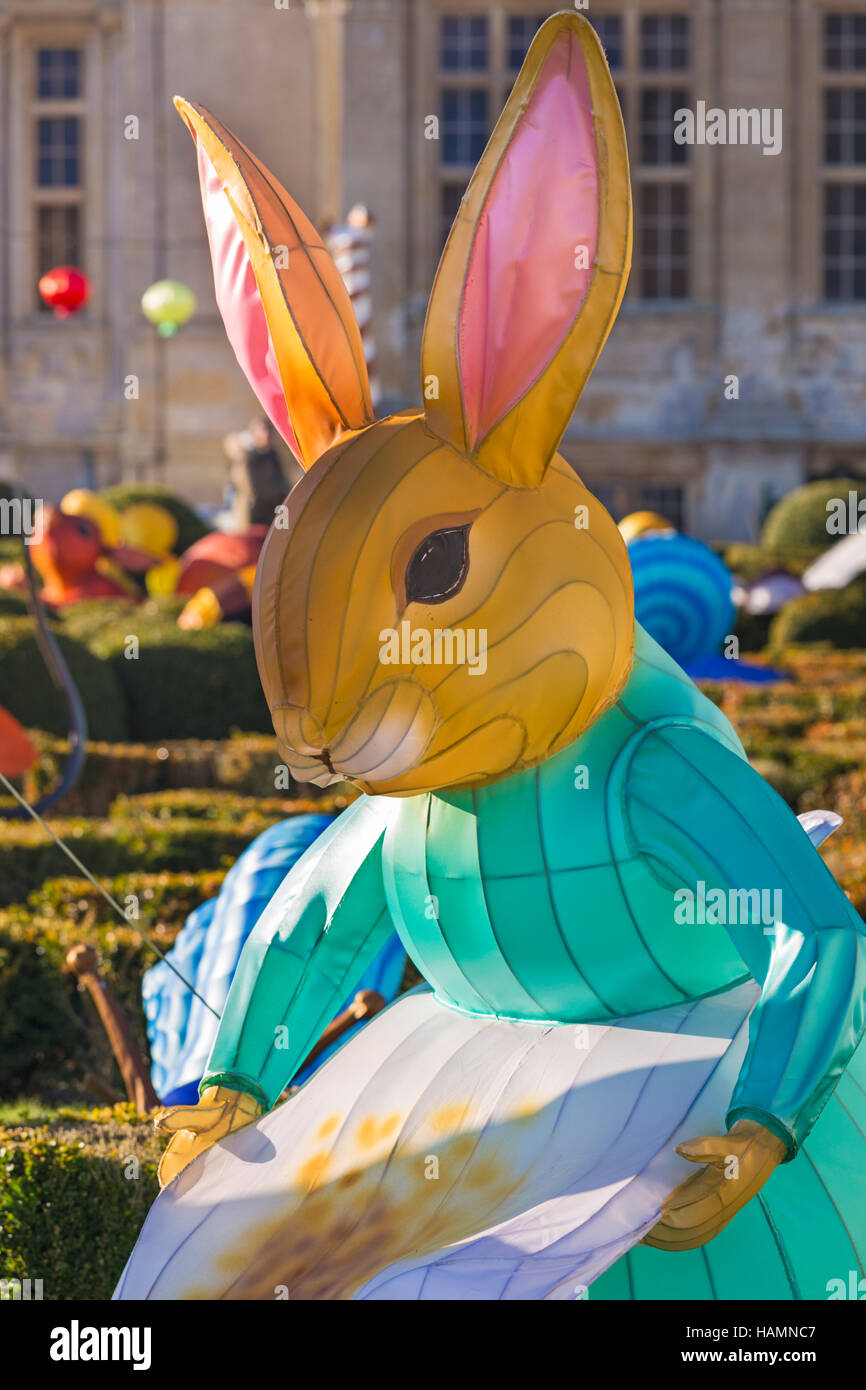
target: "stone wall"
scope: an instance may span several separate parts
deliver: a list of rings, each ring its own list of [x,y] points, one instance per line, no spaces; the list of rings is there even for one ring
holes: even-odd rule
[[[385,400],[391,406],[417,401],[419,337],[438,249],[433,193],[438,154],[423,137],[423,117],[437,101],[437,13],[495,10],[493,0],[68,0],[13,0],[0,5],[0,189],[4,205],[0,291],[0,473],[15,471],[49,499],[78,483],[158,476],[199,502],[218,502],[224,474],[221,440],[256,408],[225,339],[215,306],[192,144],[170,104],[175,91],[208,105],[272,169],[314,219],[337,216],[360,200],[377,218],[373,262],[374,325]],[[625,508],[637,504],[643,482],[683,485],[687,526],[708,539],[751,537],[768,502],[816,471],[866,470],[866,305],[823,305],[821,281],[821,13],[817,0],[700,0],[687,6],[696,52],[690,76],[691,98],[717,107],[758,106],[783,110],[782,153],[769,157],[751,146],[694,147],[689,154],[693,212],[694,298],[672,307],[639,301],[633,285],[562,447],[583,476]],[[29,85],[34,48],[46,40],[86,46],[87,267],[95,286],[89,311],[63,323],[34,310]],[[174,340],[159,341],[139,311],[140,293],[164,274],[190,285],[199,299],[198,315]],[[597,0],[592,13],[636,13],[668,6]],[[124,140],[124,117],[139,117],[140,139]],[[124,400],[123,384],[131,374],[139,379],[139,399]],[[545,4],[509,2],[505,9],[546,12]],[[739,399],[725,399],[725,381],[737,376]]]

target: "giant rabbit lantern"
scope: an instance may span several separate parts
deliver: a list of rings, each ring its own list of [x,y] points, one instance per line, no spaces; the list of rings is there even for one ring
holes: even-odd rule
[[[265,407],[308,471],[289,498],[290,527],[269,532],[253,595],[258,664],[284,758],[296,776],[320,783],[347,776],[365,793],[303,855],[260,918],[243,951],[195,1106],[165,1113],[164,1182],[119,1286],[122,1298],[343,1298],[575,1298],[590,1284],[596,1296],[696,1296],[694,1247],[708,1243],[698,1274],[721,1297],[821,1296],[864,1238],[864,1118],[862,1032],[866,964],[862,923],[812,847],[830,821],[804,827],[754,771],[729,723],[633,620],[628,556],[615,524],[555,450],[614,319],[629,269],[631,216],[626,146],[617,98],[597,36],[573,12],[542,25],[460,209],[436,276],[421,349],[425,408],[373,423],[361,342],[341,280],[308,219],[242,144],[202,108],[178,102],[196,143],[219,305],[238,356]],[[398,999],[281,1106],[271,1109],[327,1019],[396,927],[427,984]],[[743,889],[783,908],[768,925],[724,906]],[[271,253],[288,245],[288,269]]]

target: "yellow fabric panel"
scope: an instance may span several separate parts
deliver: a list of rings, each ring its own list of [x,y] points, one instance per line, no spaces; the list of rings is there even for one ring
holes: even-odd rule
[[[262,300],[294,431],[303,456],[301,460],[307,468],[346,430],[362,428],[374,420],[361,335],[346,287],[316,229],[279,182],[226,127],[204,108],[177,97],[176,108],[208,154],[223,184],[241,230]],[[288,265],[278,267],[272,251],[279,246],[288,248]]]

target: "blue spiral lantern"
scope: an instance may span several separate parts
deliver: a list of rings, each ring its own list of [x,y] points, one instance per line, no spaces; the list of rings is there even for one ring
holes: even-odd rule
[[[718,653],[726,637],[731,633],[735,618],[735,607],[731,597],[732,576],[725,564],[708,546],[690,537],[675,533],[656,534],[633,540],[629,548],[635,591],[635,615],[638,622],[670,655],[678,664],[686,666]]]

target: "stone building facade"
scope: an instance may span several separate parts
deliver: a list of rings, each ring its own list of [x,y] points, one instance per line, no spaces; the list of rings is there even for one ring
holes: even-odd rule
[[[538,22],[560,5],[518,0],[11,0],[0,5],[0,476],[15,474],[50,499],[77,484],[157,477],[200,502],[218,502],[225,473],[221,439],[255,407],[217,319],[191,143],[170,102],[175,91],[207,105],[244,139],[319,222],[336,219],[359,200],[376,215],[373,295],[378,368],[386,408],[419,400],[418,352],[424,309],[445,232]],[[771,500],[812,475],[866,472],[866,5],[836,0],[592,0],[579,7],[598,26],[620,92],[629,140],[635,196],[635,260],[624,308],[565,439],[564,452],[616,513],[651,505],[707,539],[750,538]],[[139,312],[142,291],[164,275],[185,282],[198,296],[198,313],[176,338],[160,340]],[[41,271],[64,261],[81,265],[93,283],[87,309],[61,323],[39,306],[36,285]]]

